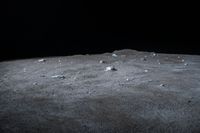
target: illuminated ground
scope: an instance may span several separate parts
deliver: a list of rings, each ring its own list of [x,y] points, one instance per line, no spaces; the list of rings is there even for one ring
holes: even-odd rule
[[[0,62],[0,133],[13,133],[35,133],[39,132],[46,133],[53,133],[57,132],[70,133],[117,133],[124,133],[128,132],[139,133],[198,133],[200,129],[200,56],[188,55],[180,55],[156,54],[145,52],[141,52],[130,50],[114,51],[117,56],[112,56],[112,53],[108,53],[96,55],[80,55],[64,57],[45,58],[46,61],[37,62],[39,59],[20,60],[4,62]],[[105,71],[108,66],[116,67],[116,71]],[[100,59],[106,62],[100,63]]]

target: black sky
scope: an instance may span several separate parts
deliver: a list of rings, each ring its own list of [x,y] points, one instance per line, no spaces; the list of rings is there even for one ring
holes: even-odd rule
[[[146,3],[126,2],[90,1],[53,1],[25,1],[27,2],[13,1],[9,0],[1,10],[1,35],[0,39],[1,43],[0,53],[1,59],[6,59],[25,58],[41,56],[51,56],[77,54],[98,53],[112,51],[116,49],[130,48],[139,50],[172,53],[177,53],[200,54],[198,47],[200,41],[198,9],[195,4],[191,5],[187,4],[184,5],[172,3]]]

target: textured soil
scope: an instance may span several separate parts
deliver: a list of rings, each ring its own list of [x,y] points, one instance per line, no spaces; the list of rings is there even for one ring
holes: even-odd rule
[[[9,61],[0,62],[0,133],[36,133],[40,132],[45,133],[136,133],[200,133],[200,56],[190,55],[158,54],[128,50],[123,50],[104,54],[94,55],[79,55],[63,57],[44,58],[40,63],[37,58],[32,59]],[[116,70],[105,71],[107,66],[113,66]],[[112,56],[114,52],[118,56]],[[100,63],[101,60],[105,61]]]

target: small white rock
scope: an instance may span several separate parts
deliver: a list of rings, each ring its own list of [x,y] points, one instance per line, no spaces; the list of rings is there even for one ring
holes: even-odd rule
[[[47,60],[43,59],[39,59],[38,62],[45,62]]]
[[[105,71],[117,71],[117,69],[113,66],[110,66],[106,67]]]
[[[34,82],[33,85],[38,85],[38,83],[36,82]]]
[[[188,66],[188,63],[184,63],[185,66]]]
[[[129,81],[129,78],[127,78],[126,81]]]
[[[153,57],[156,56],[156,53],[153,52],[152,55]]]
[[[89,90],[88,92],[87,90],[87,94],[89,94],[89,95],[93,93]]]
[[[157,60],[158,64],[160,65],[161,64],[159,60]]]
[[[114,54],[111,55],[114,57],[118,57],[118,55]]]
[[[183,60],[182,58],[181,62],[185,62],[184,58]]]
[[[101,60],[98,62],[101,64],[105,63],[105,61]]]
[[[165,85],[164,84],[160,84],[160,87],[164,87]]]
[[[61,75],[55,75],[50,77],[54,78],[65,79],[65,76]]]
[[[147,69],[143,71],[147,73],[149,71]]]

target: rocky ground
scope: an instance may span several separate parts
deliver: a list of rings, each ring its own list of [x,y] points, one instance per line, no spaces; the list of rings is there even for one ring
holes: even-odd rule
[[[39,59],[31,59],[0,62],[0,133],[36,133],[40,132],[44,133],[162,133],[200,133],[200,56],[190,55],[160,54],[130,50],[123,50],[105,54],[91,55],[77,55],[65,57],[58,57]]]

